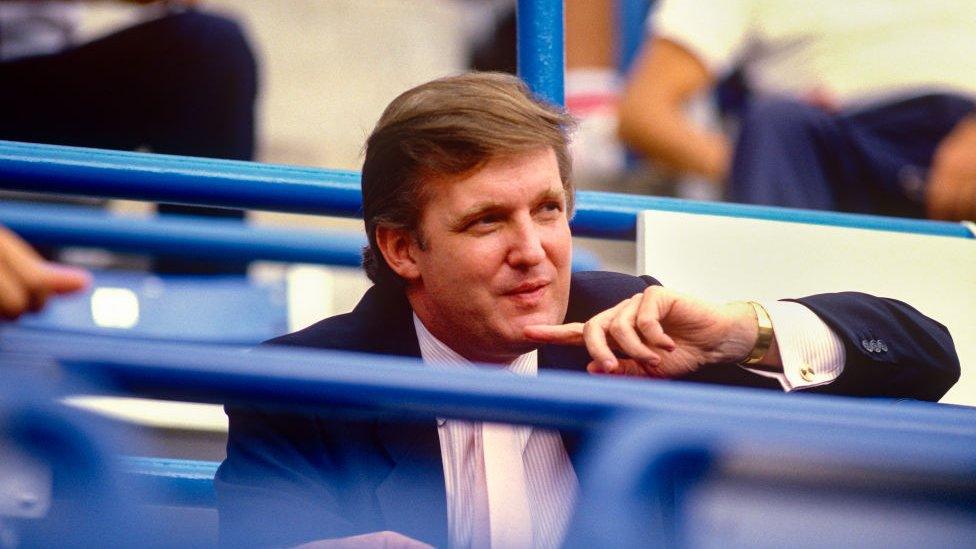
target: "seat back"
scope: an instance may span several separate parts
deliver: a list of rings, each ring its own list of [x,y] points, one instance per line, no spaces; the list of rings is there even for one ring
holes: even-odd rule
[[[971,475],[976,463],[976,450],[955,436],[818,426],[800,431],[793,426],[777,423],[718,420],[703,422],[677,418],[664,423],[629,416],[608,431],[581,480],[582,500],[566,543],[571,547],[799,547],[866,546],[889,547],[966,546],[976,537],[976,479]]]
[[[94,272],[93,283],[86,291],[52,300],[47,308],[40,313],[26,316],[19,321],[23,327],[57,331],[180,341],[251,345],[287,332],[289,328],[286,286],[283,282],[260,284],[249,282],[247,278],[236,276],[212,277],[152,276],[140,272]]]

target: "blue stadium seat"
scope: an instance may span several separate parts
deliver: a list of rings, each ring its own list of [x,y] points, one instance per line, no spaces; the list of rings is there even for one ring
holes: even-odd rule
[[[288,316],[284,282],[257,284],[239,276],[201,277],[157,276],[135,273],[105,271],[94,273],[93,285],[84,292],[53,300],[44,311],[23,317],[19,322],[22,327],[53,332],[106,335],[145,339],[202,342],[221,344],[253,345],[288,331]]]
[[[976,537],[976,446],[953,436],[803,425],[799,427],[774,422],[713,420],[704,423],[686,418],[652,422],[631,417],[607,431],[602,444],[597,446],[591,466],[582,475],[582,500],[567,539],[568,547],[871,547],[968,547]]]

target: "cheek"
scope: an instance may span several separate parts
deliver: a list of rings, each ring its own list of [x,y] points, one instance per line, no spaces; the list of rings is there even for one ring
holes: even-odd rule
[[[572,236],[567,223],[553,230],[547,246],[548,255],[553,263],[558,266],[565,266],[569,264],[571,256],[572,244]]]
[[[451,280],[453,285],[461,288],[465,286],[458,286],[459,281],[467,281],[471,283],[481,280],[487,280],[492,278],[504,262],[505,250],[495,239],[489,238],[470,239],[453,246],[442,248],[441,253],[430,253],[430,265],[438,272],[440,280]],[[468,285],[467,290],[475,289]]]

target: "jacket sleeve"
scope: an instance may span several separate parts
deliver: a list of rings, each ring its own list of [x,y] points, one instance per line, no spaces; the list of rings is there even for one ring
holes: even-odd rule
[[[318,416],[227,406],[230,423],[226,458],[218,470],[215,481],[220,519],[221,545],[231,547],[284,547],[315,540],[355,535],[374,530],[357,517],[368,517],[376,513],[355,513],[372,505],[368,491],[368,478],[352,482],[362,467],[387,467],[382,463],[363,463],[363,453],[356,450],[370,444],[369,427],[361,422],[325,422]]]
[[[846,357],[843,373],[831,383],[803,390],[807,392],[852,396],[897,398],[938,401],[960,377],[960,365],[951,336],[945,326],[928,317],[904,302],[857,292],[842,292],[816,295],[792,300],[809,308],[830,327],[843,343]],[[779,388],[777,383],[736,366],[731,368],[705,368],[682,379],[732,385]],[[659,285],[654,278],[640,277],[645,285]]]
[[[811,392],[856,396],[872,396],[935,401],[942,397],[959,378],[960,366],[951,336],[945,327],[901,301],[854,292],[815,295],[793,300],[809,308],[823,320],[843,342],[846,356],[844,371],[833,383],[805,390]]]

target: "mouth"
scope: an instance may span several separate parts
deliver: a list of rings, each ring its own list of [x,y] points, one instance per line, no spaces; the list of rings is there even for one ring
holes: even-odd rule
[[[548,280],[534,280],[523,283],[504,293],[504,296],[513,300],[518,304],[527,306],[537,304],[544,295],[550,283]]]

